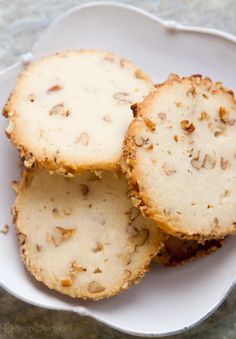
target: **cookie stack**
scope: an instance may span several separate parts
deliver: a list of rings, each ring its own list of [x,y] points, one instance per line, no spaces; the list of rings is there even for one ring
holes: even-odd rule
[[[6,133],[19,151],[25,167],[20,182],[14,185],[16,199],[12,209],[14,222],[19,241],[21,257],[25,265],[37,280],[41,281],[50,288],[73,297],[96,300],[116,295],[141,279],[153,258],[160,264],[173,265],[211,252],[222,245],[222,240],[226,235],[234,233],[236,228],[235,151],[232,143],[235,133],[236,106],[232,92],[225,90],[220,83],[213,84],[210,79],[197,76],[183,79],[173,75],[163,84],[155,87],[147,76],[130,62],[111,53],[95,50],[63,51],[46,57],[26,67],[18,79],[15,88],[4,108],[4,114],[8,119],[9,123]]]

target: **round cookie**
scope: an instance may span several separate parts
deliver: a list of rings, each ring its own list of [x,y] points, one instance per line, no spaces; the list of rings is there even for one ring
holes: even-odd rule
[[[184,264],[190,261],[198,259],[203,257],[214,252],[223,246],[224,240],[209,240],[202,244],[201,244],[196,241],[192,240],[180,239],[171,235],[163,242],[163,246],[156,257],[152,260],[158,264],[166,266],[175,266],[179,264]]]
[[[55,174],[51,175],[45,170],[36,169],[25,171],[17,188],[17,196],[13,209],[13,215],[20,246],[21,257],[25,265],[37,280],[41,281],[50,288],[73,297],[96,300],[116,295],[141,279],[147,269],[150,262],[160,248],[165,236],[157,229],[154,222],[143,217],[139,211],[131,203],[126,180],[122,174],[107,172],[85,172],[73,178],[68,178]]]
[[[209,79],[198,75],[182,78],[176,75],[171,75],[167,81],[157,87],[141,104],[133,105],[134,114],[135,118],[129,128],[125,142],[123,168],[129,181],[134,199],[135,206],[139,206],[144,214],[157,222],[162,229],[168,233],[181,238],[193,239],[203,243],[208,239],[219,239],[236,232],[236,148],[235,144],[236,132],[236,102],[232,91],[225,89],[221,83],[214,83]]]
[[[60,174],[71,175],[85,169],[104,169],[113,170],[118,168],[120,159],[123,140],[128,126],[132,119],[131,104],[141,100],[154,88],[149,78],[145,75],[130,62],[111,53],[97,50],[71,50],[44,57],[38,61],[29,65],[21,74],[18,79],[14,90],[4,108],[4,115],[10,120],[6,133],[18,149],[26,167],[31,167],[35,164],[42,168],[46,168]]]

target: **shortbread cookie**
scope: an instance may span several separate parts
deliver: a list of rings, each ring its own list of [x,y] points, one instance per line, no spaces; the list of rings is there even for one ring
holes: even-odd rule
[[[180,239],[171,235],[164,241],[163,246],[157,255],[153,260],[155,262],[162,265],[167,266],[175,266],[179,264],[183,264],[188,262],[194,260],[201,258],[216,251],[218,249],[222,247],[224,240],[209,240],[204,243],[206,244],[201,244],[196,241],[192,240]]]
[[[222,238],[236,232],[236,148],[235,144],[236,134],[236,102],[232,91],[225,89],[221,83],[214,83],[208,78],[204,78],[199,75],[183,78],[173,75],[166,81],[160,85],[139,105],[133,105],[135,118],[131,124],[125,142],[124,153],[126,166],[123,166],[129,180],[135,200],[135,204],[140,207],[143,213],[157,222],[162,229],[168,233],[178,237],[193,239],[203,242],[208,239]]]
[[[122,143],[129,124],[132,118],[131,104],[141,100],[154,88],[149,78],[145,75],[130,62],[120,58],[111,53],[95,50],[79,50],[62,52],[45,57],[27,67],[18,78],[15,88],[4,108],[4,114],[9,118],[9,125],[6,131],[11,140],[18,148],[26,166],[31,168],[35,163],[42,168],[46,168],[61,174],[72,174],[84,169],[116,169],[119,165],[119,161],[122,151]]]
[[[25,172],[17,190],[17,197],[13,209],[14,221],[18,235],[21,251],[21,257],[27,268],[37,280],[41,281],[50,288],[71,296],[96,300],[112,296],[128,288],[131,284],[139,281],[147,269],[150,261],[157,254],[164,236],[158,231],[154,222],[143,217],[139,211],[132,206],[128,191],[127,183],[123,175],[110,172],[98,173],[85,172],[73,178],[68,178],[55,174],[51,175],[45,170],[38,169]]]

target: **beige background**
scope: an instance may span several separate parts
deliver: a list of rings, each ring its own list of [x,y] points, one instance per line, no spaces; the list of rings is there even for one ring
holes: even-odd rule
[[[46,310],[28,305],[16,299],[0,288],[0,339],[5,338],[76,338],[93,339],[91,338],[114,339],[119,338],[126,339],[134,337],[117,332],[91,319],[80,317],[76,314]],[[0,70],[15,62],[21,54],[28,52],[43,30],[48,26],[51,21],[71,7],[89,1],[69,0],[0,0]],[[121,2],[133,4],[165,19],[173,19],[185,24],[198,25],[217,28],[236,34],[236,0],[125,0]],[[236,288],[234,288],[224,303],[217,312],[201,324],[185,333],[170,337],[178,339],[208,338],[217,339],[236,339]]]

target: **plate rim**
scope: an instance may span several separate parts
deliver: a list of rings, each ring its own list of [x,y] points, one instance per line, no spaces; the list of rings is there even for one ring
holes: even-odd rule
[[[83,10],[96,7],[117,8],[131,11],[144,16],[157,23],[161,26],[170,31],[190,32],[196,34],[204,34],[221,38],[232,43],[236,44],[236,36],[230,33],[218,29],[187,25],[181,24],[174,20],[168,20],[162,19],[134,5],[112,1],[112,2],[102,0],[98,2],[93,1],[75,6],[71,8],[53,20],[41,34],[33,46],[30,52],[23,54],[15,63],[0,71],[0,77],[6,76],[8,72],[14,72],[21,64],[25,64],[33,58],[34,53],[47,36],[49,32],[67,17],[76,12],[79,12]],[[206,314],[201,318],[195,322],[181,329],[162,333],[143,333],[134,331],[118,325],[117,326],[102,317],[92,312],[83,306],[62,306],[56,307],[27,298],[8,288],[4,282],[0,281],[0,286],[11,295],[22,301],[34,306],[41,307],[47,309],[62,311],[71,311],[82,316],[88,316],[96,320],[121,332],[142,337],[163,337],[182,333],[198,325],[216,311],[230,293],[236,282],[234,277],[229,287],[219,299],[218,303]]]

